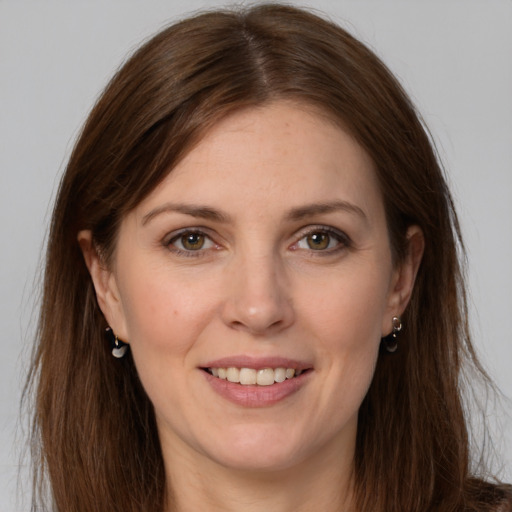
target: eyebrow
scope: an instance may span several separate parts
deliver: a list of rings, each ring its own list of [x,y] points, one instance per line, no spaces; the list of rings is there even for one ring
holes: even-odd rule
[[[287,216],[288,220],[297,221],[316,215],[332,213],[339,211],[343,211],[349,213],[354,214],[362,218],[365,222],[369,221],[364,211],[358,206],[346,201],[340,200],[318,203],[292,209]]]
[[[145,215],[142,220],[142,225],[145,225],[157,216],[163,213],[172,213],[170,212],[180,213],[194,217],[224,223],[230,222],[230,217],[216,209],[210,207],[185,204],[167,203],[155,208]]]
[[[145,215],[142,220],[142,225],[145,225],[158,215],[165,213],[180,213],[194,217],[218,222],[227,224],[233,221],[230,216],[212,207],[186,204],[167,203],[153,209]],[[337,212],[342,211],[360,216],[366,223],[369,219],[361,208],[349,202],[341,200],[326,202],[316,203],[291,209],[286,216],[287,220],[294,221],[299,221],[312,216]]]

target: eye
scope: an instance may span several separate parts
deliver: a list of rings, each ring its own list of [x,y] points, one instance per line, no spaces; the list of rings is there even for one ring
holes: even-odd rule
[[[170,239],[167,243],[168,247],[175,250],[175,252],[195,252],[212,248],[214,245],[213,241],[204,233],[199,231],[192,231],[182,231]]]
[[[312,233],[303,238],[299,243],[299,247],[303,249],[304,241],[307,247],[314,250],[321,250],[328,249],[331,245],[333,241],[328,233]]]
[[[298,249],[322,252],[322,251],[329,252],[334,252],[339,249],[349,246],[349,240],[347,236],[335,230],[326,228],[315,228],[306,233],[299,239],[294,248]]]

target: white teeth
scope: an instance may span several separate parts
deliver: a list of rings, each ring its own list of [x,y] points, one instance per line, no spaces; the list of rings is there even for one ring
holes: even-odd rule
[[[255,369],[245,368],[241,368],[240,371],[240,384],[247,385],[253,385],[257,383],[257,372]]]
[[[266,386],[274,384],[274,370],[270,368],[264,368],[266,369],[262,369],[258,370],[257,375],[257,384],[261,386]]]
[[[280,383],[292,378],[297,377],[303,373],[303,370],[297,370],[290,368],[279,367],[274,369],[270,368],[258,369],[229,367],[227,368],[209,368],[209,372],[215,377],[234,383],[238,383],[244,385],[253,385],[268,386],[276,383]]]
[[[236,383],[240,382],[240,371],[238,368],[230,367],[231,368],[227,368],[227,380],[231,382]]]
[[[276,368],[274,371],[274,378],[275,382],[284,382],[286,379],[286,369],[284,368]]]

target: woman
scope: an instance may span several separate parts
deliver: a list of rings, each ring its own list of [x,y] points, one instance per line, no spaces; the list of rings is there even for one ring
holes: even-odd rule
[[[76,145],[60,187],[50,231],[37,352],[31,376],[37,381],[34,437],[41,451],[35,466],[50,484],[54,510],[141,511],[233,510],[327,510],[345,511],[510,510],[507,488],[473,476],[460,385],[461,370],[466,364],[479,368],[468,336],[463,281],[458,259],[459,230],[450,195],[425,130],[399,84],[369,50],[337,26],[301,10],[283,6],[265,5],[242,11],[206,13],[169,27],[144,45],[116,74],[93,110]]]

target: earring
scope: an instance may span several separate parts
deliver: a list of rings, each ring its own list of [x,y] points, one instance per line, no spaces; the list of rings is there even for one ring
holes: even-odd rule
[[[128,349],[128,344],[118,339],[117,334],[116,336],[111,327],[107,327],[105,330],[106,336],[110,344],[113,356],[119,359],[123,357],[126,353]]]
[[[382,343],[384,347],[387,352],[392,353],[396,352],[398,348],[398,341],[397,337],[399,332],[401,331],[403,326],[400,317],[394,316],[392,319],[392,324],[393,330],[389,335],[382,338]]]

